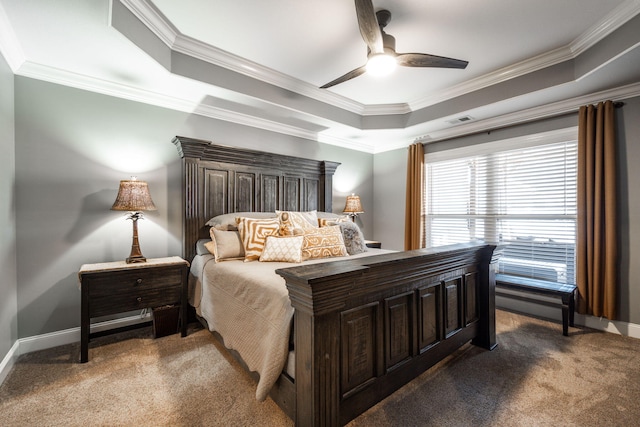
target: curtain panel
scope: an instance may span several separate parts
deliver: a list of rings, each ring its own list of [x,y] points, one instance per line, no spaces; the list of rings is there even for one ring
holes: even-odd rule
[[[423,231],[422,216],[423,196],[424,154],[424,148],[422,143],[416,143],[409,146],[407,170],[406,195],[405,222],[405,239],[404,250],[412,250],[421,248],[423,243]]]
[[[616,151],[614,106],[612,101],[580,107],[579,114],[577,203],[578,205],[576,258],[578,297],[578,313],[616,320],[617,310],[616,306],[618,273],[617,253],[618,241],[617,218]]]

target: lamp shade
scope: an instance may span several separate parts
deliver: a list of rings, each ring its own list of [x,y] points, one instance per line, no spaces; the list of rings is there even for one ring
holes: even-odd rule
[[[130,180],[121,180],[117,197],[111,209],[115,210],[136,212],[143,211],[154,211],[156,208],[151,198],[147,183],[144,181],[139,181],[134,178]]]
[[[360,197],[356,195],[352,194],[346,198],[346,203],[344,208],[343,213],[352,214],[356,214],[363,213],[364,211],[361,204]]]

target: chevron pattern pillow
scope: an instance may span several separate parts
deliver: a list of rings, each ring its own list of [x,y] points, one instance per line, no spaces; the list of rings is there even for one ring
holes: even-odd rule
[[[267,236],[264,248],[259,259],[262,262],[288,262],[297,263],[302,262],[302,252],[303,236],[285,237]]]
[[[280,221],[276,218],[270,219],[260,219],[240,217],[237,222],[245,253],[244,262],[259,260],[261,254],[264,248],[267,236],[279,234]]]

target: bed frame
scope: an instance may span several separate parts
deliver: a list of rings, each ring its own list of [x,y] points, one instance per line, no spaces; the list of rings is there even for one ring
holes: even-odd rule
[[[298,426],[333,426],[345,424],[468,342],[489,350],[496,346],[495,323],[495,246],[469,243],[438,248],[394,253],[281,269],[276,272],[285,279],[294,310],[295,380],[283,373],[269,394]],[[183,190],[184,215],[183,252],[186,259],[193,259],[197,239],[210,236],[205,223],[215,215],[242,211],[313,210],[332,212],[332,177],[339,163],[305,159],[237,148],[214,145],[210,142],[177,136],[173,141],[183,161]]]

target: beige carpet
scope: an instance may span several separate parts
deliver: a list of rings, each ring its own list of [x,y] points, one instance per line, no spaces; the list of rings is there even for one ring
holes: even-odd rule
[[[353,421],[351,426],[640,426],[640,340],[588,330],[570,329],[570,337],[562,337],[561,325],[500,311],[497,315],[499,348],[490,352],[468,345]],[[255,402],[253,381],[234,361],[220,352],[218,345],[208,332],[194,327],[186,339],[175,335],[153,340],[149,327],[91,340],[89,364],[78,364],[79,343],[21,356],[0,389],[0,426],[165,426],[291,426],[291,422],[270,399],[263,403]]]

